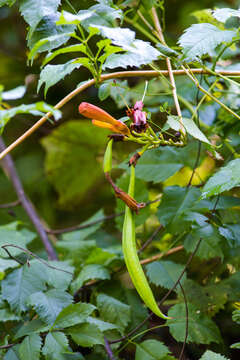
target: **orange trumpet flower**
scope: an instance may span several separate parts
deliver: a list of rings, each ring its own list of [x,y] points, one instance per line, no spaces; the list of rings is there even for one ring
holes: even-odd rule
[[[82,102],[79,106],[79,112],[84,116],[91,119],[92,119],[93,126],[94,125],[99,127],[108,129],[116,133],[119,133],[125,135],[129,135],[130,131],[128,127],[122,122],[121,121],[116,119],[102,109],[96,106],[86,102]]]

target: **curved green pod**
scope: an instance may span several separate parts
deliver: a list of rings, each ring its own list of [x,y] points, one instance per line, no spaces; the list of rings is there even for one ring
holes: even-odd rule
[[[113,141],[111,138],[108,143],[105,151],[103,163],[103,167],[104,173],[110,173],[112,168],[112,147]]]
[[[136,245],[135,228],[134,214],[130,208],[127,205],[125,209],[125,214],[123,226],[122,239],[122,247],[125,261],[129,274],[134,285],[138,293],[148,308],[154,313],[158,316],[164,319],[170,319],[162,313],[157,304],[151,289],[142,268],[138,257]],[[131,166],[131,173],[128,194],[133,197],[134,195],[135,174],[135,170],[134,166]]]

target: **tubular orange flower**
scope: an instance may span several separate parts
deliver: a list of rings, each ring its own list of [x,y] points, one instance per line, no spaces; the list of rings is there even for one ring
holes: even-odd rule
[[[130,135],[130,131],[128,127],[122,122],[118,120],[117,120],[105,111],[102,109],[89,103],[83,102],[79,105],[79,112],[86,117],[92,119],[92,121],[93,125],[104,128],[106,128],[114,132],[126,135]]]

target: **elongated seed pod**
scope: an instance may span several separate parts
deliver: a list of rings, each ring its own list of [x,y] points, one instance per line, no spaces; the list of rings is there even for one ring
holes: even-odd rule
[[[148,308],[154,313],[158,316],[164,319],[170,319],[162,313],[157,304],[151,289],[149,285],[140,263],[137,253],[135,233],[135,227],[134,214],[130,208],[127,205],[125,209],[125,214],[123,226],[122,239],[122,247],[125,261],[129,274],[134,285],[138,293]],[[134,196],[135,174],[135,169],[132,164],[131,171],[130,180],[128,194],[133,197]]]
[[[112,166],[112,149],[113,139],[110,139],[107,145],[107,147],[105,151],[103,163],[103,167],[104,173],[108,172],[109,173],[111,172]]]

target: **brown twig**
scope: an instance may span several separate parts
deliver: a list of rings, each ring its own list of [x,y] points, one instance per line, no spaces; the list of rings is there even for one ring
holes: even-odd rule
[[[102,75],[100,79],[101,83],[102,82],[109,79],[119,78],[138,77],[158,77],[160,74],[164,76],[169,76],[169,71],[167,70],[157,71],[151,70],[141,71],[125,71]],[[52,112],[48,112],[29,129],[22,135],[18,138],[10,145],[0,153],[0,160],[2,159],[17,146],[33,133],[41,126],[52,116]],[[54,106],[55,109],[60,109],[74,97],[86,89],[95,84],[95,80],[93,79],[87,81],[76,89],[70,93]],[[217,71],[215,73],[230,76],[240,76],[240,71],[232,71],[224,70],[222,71]],[[191,69],[191,72],[195,74],[211,74],[208,70],[199,68],[201,69]],[[176,76],[180,76],[185,75],[185,70],[172,70],[172,74]]]
[[[173,97],[177,113],[179,117],[179,120],[182,133],[185,134],[185,128],[184,130],[182,115],[180,106],[177,94],[176,86],[172,67],[170,58],[167,57],[166,60],[169,76],[172,87],[172,89]],[[162,30],[156,10],[153,6],[152,10],[152,14],[154,23],[156,30],[156,34],[163,45],[167,45],[166,44]]]
[[[8,345],[4,345],[0,346],[0,349],[7,349],[12,347],[17,344],[6,344]]]
[[[20,202],[36,229],[38,233],[40,238],[42,241],[47,253],[50,260],[57,260],[57,255],[49,240],[46,232],[36,211],[33,206],[31,202],[25,193],[20,179],[16,170],[12,157],[8,154],[1,162],[2,167],[6,174],[9,178],[12,183],[17,195]],[[3,151],[5,150],[5,145],[3,140],[0,136],[0,150]]]
[[[0,209],[2,209],[14,207],[18,206],[20,203],[19,199],[18,201],[17,199],[16,201],[4,204],[0,204]]]

